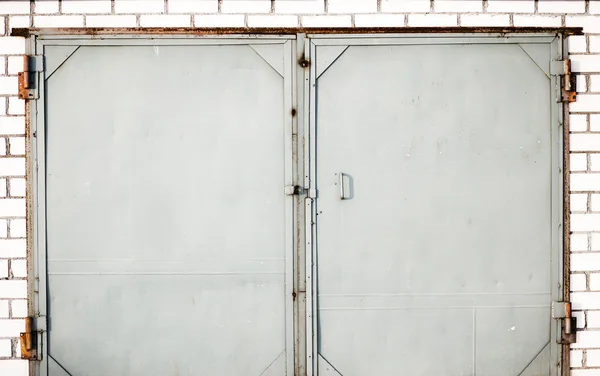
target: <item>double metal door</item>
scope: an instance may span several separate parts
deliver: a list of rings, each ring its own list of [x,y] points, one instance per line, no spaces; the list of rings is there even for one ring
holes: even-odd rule
[[[30,102],[34,173],[36,301],[33,314],[48,320],[48,330],[41,333],[39,374],[44,375],[412,375],[558,375],[560,348],[556,343],[558,324],[551,318],[550,305],[562,295],[560,106],[556,102],[556,77],[550,74],[551,61],[561,59],[562,38],[551,35],[346,35],[301,35],[254,37],[109,37],[103,39],[41,35],[32,39],[32,53],[45,56],[38,100]]]

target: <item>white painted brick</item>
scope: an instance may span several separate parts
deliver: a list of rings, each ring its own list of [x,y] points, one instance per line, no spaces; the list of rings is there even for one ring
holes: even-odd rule
[[[0,342],[0,357],[12,357],[12,341],[9,339],[1,339]]]
[[[45,0],[41,1],[37,0],[35,4],[34,12],[38,14],[46,14],[57,13],[59,9],[59,7],[58,0]]]
[[[600,291],[600,273],[590,273],[590,290],[595,291]]]
[[[25,175],[25,158],[0,158],[0,175],[9,176],[21,176]]]
[[[115,0],[115,13],[160,13],[164,12],[164,0]]]
[[[415,13],[422,12],[422,13],[430,11],[430,5],[431,5],[429,0],[381,0],[381,12],[400,12],[409,13],[413,12]]]
[[[591,52],[600,52],[600,36],[590,35],[589,37],[589,41],[590,47],[589,45],[590,51]]]
[[[600,350],[587,350],[586,362],[586,366],[589,367],[600,367]]]
[[[600,231],[600,214],[571,214],[571,229],[574,231]]]
[[[576,91],[579,93],[586,92],[587,90],[587,86],[586,77],[588,76],[581,74],[577,75],[576,76]]]
[[[587,316],[587,327],[590,328],[600,328],[600,311],[588,311]]]
[[[13,318],[24,318],[28,316],[27,301],[28,300],[12,300],[11,303],[11,314]]]
[[[510,26],[510,20],[508,15],[499,15],[485,14],[475,15],[465,14],[461,16],[461,26],[488,26],[492,27],[497,26]]]
[[[6,179],[2,178],[4,179],[0,179],[0,198],[5,197],[6,197],[7,193],[6,188]]]
[[[305,16],[301,17],[302,26],[307,27],[351,27],[352,23],[351,16],[347,15],[324,15],[322,16]]]
[[[570,354],[570,366],[573,367],[582,367],[583,363],[583,351],[579,350],[572,350]]]
[[[136,27],[136,15],[111,15],[109,16],[86,16],[86,26],[89,27]]]
[[[8,110],[6,105],[6,101],[1,98],[0,99],[0,116],[5,116],[3,115],[7,114]]]
[[[590,130],[596,132],[596,131],[600,131],[600,114],[591,114],[590,117]]]
[[[0,260],[0,279],[6,279],[9,277],[8,260]]]
[[[26,180],[23,178],[14,178],[14,177],[10,179],[10,191],[9,193],[11,197],[24,197],[26,193]]]
[[[14,278],[23,278],[27,277],[27,267],[26,260],[22,259],[16,260],[18,259],[13,259],[15,260],[11,260],[11,273]]]
[[[403,27],[405,17],[401,14],[370,14],[364,15],[355,15],[355,27],[367,27],[371,26],[390,27]]]
[[[571,151],[600,151],[600,134],[572,134],[570,137],[570,147]]]
[[[569,117],[569,128],[571,132],[583,132],[587,131],[587,115],[577,114],[570,114]]]
[[[570,112],[591,112],[600,110],[600,94],[578,94],[576,102],[570,103]]]
[[[600,212],[600,194],[592,194],[591,197],[591,211],[594,212]]]
[[[538,13],[560,13],[564,14],[571,13],[585,13],[585,1],[571,0],[567,1],[561,0],[539,0],[538,5]]]
[[[589,90],[592,92],[596,92],[596,93],[600,92],[600,75],[590,75],[590,86]]]
[[[241,27],[245,26],[245,19],[244,15],[196,15],[194,21],[194,26],[199,27]]]
[[[27,280],[0,280],[0,298],[20,298],[22,299],[27,298]]]
[[[585,326],[585,315],[584,311],[572,311],[572,316],[576,318],[577,320],[577,328],[579,329],[583,329]]]
[[[600,251],[600,234],[592,234],[591,237],[591,250],[594,251]]]
[[[600,3],[596,1],[590,1],[589,8],[589,13],[592,14],[600,14]]]
[[[373,13],[377,12],[377,0],[328,0],[328,13]]]
[[[77,15],[66,15],[62,16],[34,16],[34,19],[33,23],[34,27],[46,28],[65,27],[82,27],[84,24],[84,20],[83,16]]]
[[[570,376],[599,376],[599,370],[597,369],[572,369],[570,373]]]
[[[8,231],[7,232],[8,226],[8,221],[5,219],[0,219],[0,238],[4,238],[7,237]],[[0,184],[4,183],[3,182],[3,179],[0,179]]]
[[[481,12],[483,9],[483,2],[480,0],[435,0],[434,3],[434,12],[456,13],[471,12]]]
[[[25,115],[25,105],[24,100],[22,100],[16,97],[9,97],[8,104],[8,114],[11,115]]]
[[[568,27],[583,27],[583,31],[586,33],[600,33],[600,16],[567,16],[565,20],[565,25]]]
[[[324,12],[324,0],[276,0],[275,3],[275,13],[300,14],[316,14]]]
[[[30,14],[30,5],[29,1],[2,1],[0,4],[0,14]]]
[[[0,199],[0,217],[25,217],[25,199]]]
[[[573,253],[571,256],[571,271],[593,271],[600,270],[600,253]]]
[[[576,154],[570,154],[570,171],[586,171],[587,169],[587,155],[578,153]]]
[[[600,55],[573,55],[569,58],[571,58],[572,64],[572,68],[573,72],[579,72],[583,73],[590,72],[600,72]],[[599,105],[598,105],[600,110],[600,103]],[[579,102],[579,96],[578,99]]]
[[[29,360],[0,360],[0,375],[13,376],[24,376],[29,374]],[[13,336],[18,338],[19,333]],[[24,329],[24,323],[23,326]]]
[[[570,294],[571,298],[572,308],[575,310],[600,309],[600,292],[574,292]],[[1,284],[4,281],[0,281]]]
[[[271,4],[270,0],[245,0],[247,1],[239,0],[223,0],[221,7],[221,11],[224,13],[269,13],[271,8]]]
[[[18,92],[18,82],[17,77],[0,77],[0,94],[11,95],[16,95]]]
[[[25,155],[25,138],[23,137],[11,137],[10,139],[9,137],[10,150],[10,154],[13,155]]]
[[[6,143],[4,138],[0,138],[0,156],[5,156],[7,153],[6,147]]]
[[[586,276],[585,274],[571,274],[570,277],[570,290],[573,291],[584,291],[587,289]]]
[[[568,38],[568,44],[569,52],[572,53],[583,53],[587,51],[586,38],[586,36],[571,36],[569,37]]]
[[[25,54],[25,38],[19,37],[0,37],[0,50],[4,54]]]
[[[78,14],[93,13],[97,14],[100,13],[111,13],[111,4],[110,0],[69,0],[62,2],[62,13],[69,14],[69,13],[73,14],[74,13]]]
[[[0,117],[0,135],[15,134],[24,134],[24,129],[25,121],[24,117]]]
[[[216,13],[218,10],[218,0],[169,0],[167,6],[168,4],[168,13]]]
[[[489,0],[487,10],[488,12],[511,13],[533,13],[535,8],[533,0]]]
[[[590,157],[590,169],[593,171],[600,171],[600,154],[591,154]]]
[[[15,238],[24,237],[26,236],[26,223],[25,219],[12,219],[10,222],[10,234],[11,238]]]
[[[26,257],[26,244],[25,239],[0,239],[0,257],[10,258],[15,257]],[[1,202],[0,204],[0,215],[6,215],[4,211],[2,211]]]
[[[586,194],[571,194],[570,197],[570,206],[571,212],[586,212],[587,210],[587,201],[588,195]]]
[[[191,16],[187,15],[141,15],[140,18],[140,26],[145,27],[189,27],[191,24]]]
[[[248,15],[248,27],[294,27],[298,26],[298,17],[290,15]]]
[[[527,15],[515,15],[513,18],[514,26],[519,27],[561,27],[561,16],[549,16]]]
[[[31,18],[28,16],[12,16],[10,17],[9,18],[9,29],[11,30],[14,28],[27,28],[31,26]]]
[[[437,26],[443,27],[444,26],[457,26],[458,22],[457,19],[457,15],[441,14],[410,14],[408,18],[408,25],[413,27],[428,26],[432,27]]]
[[[7,68],[7,57],[5,56],[0,56],[0,74],[4,74]]]
[[[23,57],[19,56],[8,56],[8,74],[13,75],[15,75],[22,71],[23,71]]]

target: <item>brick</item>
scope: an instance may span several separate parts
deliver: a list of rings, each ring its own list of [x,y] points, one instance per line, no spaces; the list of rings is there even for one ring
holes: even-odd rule
[[[586,367],[600,367],[600,350],[587,350],[586,363]]]
[[[6,238],[8,235],[8,221],[5,219],[0,219],[0,238]],[[0,184],[3,183],[2,179],[1,181],[0,179]]]
[[[586,194],[571,194],[570,197],[570,206],[571,212],[586,212],[587,210],[587,201],[588,195]]]
[[[572,62],[572,68],[573,72],[579,72],[583,73],[590,72],[600,72],[600,55],[574,55],[570,57]],[[597,108],[600,109],[600,104]]]
[[[26,223],[25,219],[13,219],[11,220],[10,221],[10,237],[12,238],[16,238],[25,237],[26,235]]]
[[[577,328],[579,329],[583,329],[585,326],[585,315],[584,311],[572,311],[572,316],[576,318],[577,320]]]
[[[34,27],[46,28],[65,27],[84,27],[84,20],[83,16],[79,15],[64,15],[62,16],[34,16],[33,23]]]
[[[59,7],[58,0],[47,0],[39,1],[39,0],[35,2],[34,9],[34,13],[41,14],[47,14],[58,13]]]
[[[27,280],[0,280],[0,298],[27,298]]]
[[[577,13],[585,13],[585,2],[583,1],[548,0],[539,0],[538,5],[538,13],[558,13],[562,14]]]
[[[513,18],[514,26],[519,27],[561,27],[561,16],[551,16],[515,15]]]
[[[140,18],[140,26],[145,27],[189,27],[191,24],[191,16],[187,15],[141,15]]]
[[[30,6],[29,1],[2,1],[0,4],[0,14],[30,14]]]
[[[600,253],[573,253],[571,256],[571,271],[593,271],[600,270]]]
[[[328,0],[328,13],[373,13],[377,12],[377,0]]]
[[[431,4],[429,0],[381,0],[381,12],[420,13],[429,12]]]
[[[587,169],[587,154],[584,154],[578,153],[576,154],[570,154],[570,171],[586,171]]]
[[[600,194],[595,194],[591,195],[591,211],[596,212],[600,212]]]
[[[4,54],[25,54],[25,38],[19,37],[0,37],[0,50]]]
[[[592,251],[600,251],[600,234],[591,234],[591,242],[590,247]]]
[[[5,102],[4,98],[0,98],[0,116],[4,116],[8,111],[6,104],[6,100]]]
[[[592,14],[600,14],[600,3],[599,3],[595,1],[590,1],[589,8],[589,13]]]
[[[479,0],[434,0],[434,12],[456,13],[471,12],[482,12],[483,8],[483,2]]]
[[[583,363],[583,351],[579,350],[572,350],[570,356],[570,367],[582,367]]]
[[[592,92],[600,93],[600,75],[591,75],[590,78],[590,86],[589,90]]]
[[[570,277],[570,290],[573,291],[585,291],[587,288],[586,275],[584,274],[571,274]]]
[[[0,239],[0,257],[9,258],[22,257],[20,258],[26,257],[26,243],[25,239]],[[7,215],[4,212],[0,210],[1,215]],[[0,209],[2,208],[0,203]]]
[[[465,14],[461,16],[461,26],[468,26],[466,27],[475,26],[488,26],[492,27],[497,26],[510,26],[510,20],[508,15],[491,15],[485,14],[475,15]]]
[[[351,16],[347,15],[324,15],[322,16],[305,16],[301,17],[302,26],[307,27],[351,27],[352,23]]]
[[[115,0],[114,4],[115,8],[115,13],[160,13],[164,12],[164,0],[146,0],[142,1],[138,0]]]
[[[572,134],[570,137],[570,147],[571,151],[600,151],[600,134]]]
[[[136,15],[111,15],[109,16],[86,16],[86,26],[89,27],[136,27]]]
[[[0,175],[9,176],[25,176],[25,158],[0,158]]]
[[[590,328],[600,328],[600,311],[588,311],[587,314],[587,327]]]
[[[458,19],[457,15],[437,14],[410,14],[408,18],[408,26],[415,27],[424,26],[458,26]]]
[[[25,105],[24,100],[19,99],[16,97],[9,97],[8,104],[8,114],[11,115],[24,115],[25,113]]]
[[[600,292],[574,292],[570,294],[571,298],[572,308],[575,310],[600,309]]]
[[[11,75],[16,75],[20,72],[23,71],[23,57],[19,56],[9,56],[7,57],[8,65],[8,74]]]
[[[587,47],[586,36],[572,36],[568,37],[568,49],[570,53],[584,53],[587,51]]]
[[[10,270],[13,277],[16,278],[23,278],[27,277],[27,265],[26,260],[22,259],[16,260],[18,259],[14,259],[12,260],[11,261],[11,266]]]
[[[297,27],[299,22],[297,16],[287,15],[249,15],[247,21],[249,27]]]
[[[533,0],[488,0],[487,12],[512,13],[533,13],[535,8]]]
[[[569,117],[569,130],[572,132],[583,132],[587,131],[587,115],[577,114],[570,114]]]
[[[576,102],[570,103],[570,112],[587,112],[600,111],[600,94],[578,94]]]
[[[587,86],[586,77],[588,76],[581,74],[577,75],[576,76],[576,91],[579,93],[586,92],[587,90]]]
[[[11,314],[13,318],[24,318],[28,316],[27,300],[12,300],[11,303]]]
[[[0,77],[0,94],[9,95],[16,95],[18,92],[18,82],[17,77]]]
[[[589,35],[589,46],[590,52],[600,52],[600,36]]]
[[[25,197],[26,193],[26,180],[23,178],[14,178],[14,177],[10,179],[10,185],[9,196],[12,197]]]
[[[0,217],[25,217],[25,199],[0,199]]]
[[[6,197],[7,196],[6,185],[7,179],[3,178],[1,179],[0,180],[0,198]],[[0,214],[1,216],[1,212]]]
[[[590,276],[590,290],[595,291],[600,291],[600,273],[591,273]]]
[[[404,15],[388,14],[369,14],[365,15],[355,15],[355,27],[367,27],[371,26],[390,27],[404,27]]]
[[[316,14],[324,12],[324,0],[292,0],[284,1],[278,0],[280,1],[275,1],[275,13],[298,14]]]
[[[5,156],[7,154],[5,138],[0,138],[0,156]]]
[[[574,231],[600,231],[600,214],[572,214],[571,217],[571,229]]]
[[[20,333],[24,331],[25,327],[24,320],[20,319],[2,319],[0,322],[0,333],[5,337],[19,337]],[[7,282],[5,281],[0,281],[1,282]],[[0,366],[0,370],[2,369]]]
[[[168,8],[168,13],[216,13],[218,10],[218,0],[196,0],[198,1],[190,0],[169,0],[167,4]]]
[[[586,33],[600,33],[600,16],[567,16],[565,20],[565,25],[568,27],[583,27],[583,31]]]
[[[0,360],[0,375],[13,376],[23,376],[29,374],[29,360]],[[19,337],[19,334],[18,334],[13,337]]]
[[[600,114],[591,114],[590,117],[590,130],[596,132],[596,131],[600,131]]]
[[[0,357],[12,357],[12,341],[9,339],[0,339]]]
[[[9,18],[9,30],[11,30],[14,28],[27,28],[31,26],[31,18],[28,16],[12,16],[10,17]]]
[[[224,13],[269,13],[271,8],[271,2],[268,0],[248,0],[244,1],[238,0],[223,0],[221,6],[221,11]]]
[[[10,155],[25,155],[25,138],[23,137],[12,137],[10,138],[9,139],[10,151]]]
[[[591,154],[590,157],[590,167],[591,171],[600,171],[600,154]]]
[[[570,373],[570,376],[598,376],[599,374],[599,370],[597,369],[572,369]]]
[[[245,19],[244,15],[197,15],[194,19],[194,26],[199,27],[241,27],[245,26]]]
[[[6,260],[0,259],[0,279],[7,279],[9,276],[8,260]]]
[[[62,1],[62,13],[74,13],[78,14],[93,13],[111,13],[111,4],[110,0],[70,0],[68,1]]]

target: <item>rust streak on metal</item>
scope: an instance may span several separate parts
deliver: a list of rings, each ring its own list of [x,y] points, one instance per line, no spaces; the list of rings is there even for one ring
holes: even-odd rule
[[[35,352],[33,340],[32,321],[32,317],[25,318],[25,332],[20,334],[20,339],[21,359],[35,359]]]

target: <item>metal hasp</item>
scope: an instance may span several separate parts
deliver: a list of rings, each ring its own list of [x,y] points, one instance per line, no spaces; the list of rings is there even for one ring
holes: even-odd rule
[[[24,56],[23,71],[18,73],[18,98],[27,100],[30,99],[38,99],[37,80],[37,72],[43,71],[43,61],[41,56]]]
[[[27,317],[25,320],[25,332],[20,334],[20,338],[21,358],[29,360],[37,360],[37,348],[36,344],[37,340],[37,332],[33,330],[33,326],[34,320],[32,317]]]
[[[576,337],[577,321],[576,317],[572,316],[571,306],[571,302],[552,302],[552,315],[554,319],[562,319],[563,321],[560,344],[571,344],[576,342]]]
[[[561,89],[561,94],[559,97],[563,103],[571,103],[576,101],[576,77],[571,71],[571,59],[564,59],[566,60],[553,61],[551,65],[551,73],[554,75],[562,76]]]

